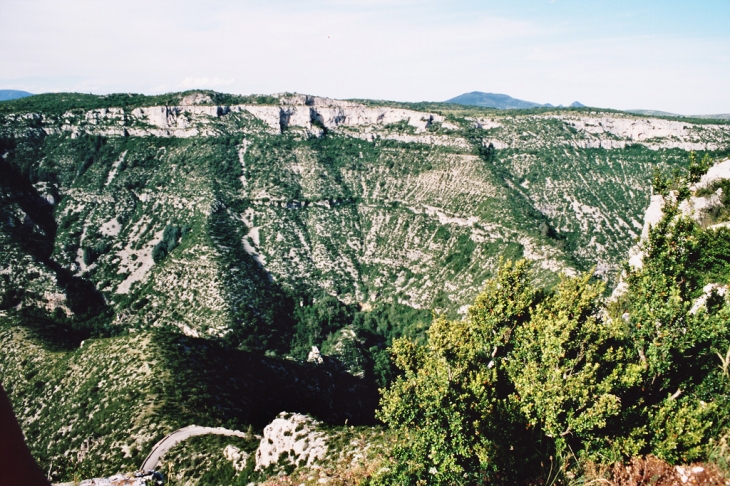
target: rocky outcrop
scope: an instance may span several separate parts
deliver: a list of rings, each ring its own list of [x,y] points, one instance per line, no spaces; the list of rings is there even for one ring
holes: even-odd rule
[[[233,466],[236,471],[241,471],[246,468],[246,465],[249,458],[249,454],[232,445],[227,445],[223,452],[224,457],[231,462]]]
[[[725,147],[730,136],[730,126],[723,124],[694,124],[689,122],[643,117],[622,113],[613,113],[609,114],[597,112],[588,114],[560,114],[550,113],[520,117],[497,115],[490,118],[484,117],[470,119],[475,127],[490,131],[492,142],[496,149],[540,146],[544,142],[546,134],[525,132],[522,123],[526,118],[534,120],[538,129],[553,123],[556,128],[562,125],[561,130],[550,134],[566,146],[583,149],[623,149],[631,145],[641,145],[653,150],[668,149],[676,149],[700,151],[707,150],[719,150]]]
[[[323,363],[323,359],[319,350],[317,346],[312,346],[312,350],[308,353],[307,362],[311,362],[317,364],[321,364]]]
[[[722,205],[722,189],[708,196],[698,196],[697,191],[707,188],[717,181],[730,178],[730,159],[726,159],[712,166],[702,177],[699,182],[689,187],[692,193],[687,199],[680,202],[678,207],[681,216],[691,218],[705,225],[707,213],[717,207]],[[663,208],[667,202],[664,196],[655,193],[651,198],[649,206],[645,212],[640,241],[629,250],[629,266],[633,269],[641,269],[643,265],[644,252],[642,245],[646,240],[652,227],[658,223],[664,216]],[[727,286],[718,284],[708,284],[704,289],[704,294],[696,300],[690,312],[694,314],[704,306],[708,298],[713,292],[724,297]],[[617,299],[627,291],[628,287],[622,278],[612,293],[611,299]],[[727,226],[729,222],[721,222],[708,227],[713,229]],[[676,196],[673,192],[668,195],[670,200]]]
[[[301,95],[282,98],[280,105],[236,105],[226,106],[201,104],[201,100],[190,95],[182,99],[183,104],[171,106],[159,106],[139,107],[128,112],[121,108],[104,108],[85,111],[81,116],[81,121],[95,132],[110,136],[139,136],[148,135],[184,138],[200,135],[211,135],[211,122],[232,113],[251,115],[264,123],[273,134],[291,128],[300,128],[319,134],[322,129],[333,129],[341,127],[384,126],[404,122],[418,133],[423,132],[435,123],[445,123],[445,119],[442,115],[397,108],[368,106],[358,103]],[[56,127],[47,122],[47,130],[79,133],[79,115],[75,112],[68,112],[60,117],[61,125]],[[457,128],[454,124],[445,124],[453,128]]]
[[[256,469],[260,470],[279,463],[282,456],[288,464],[299,466],[311,466],[316,462],[324,459],[328,450],[326,439],[326,435],[322,432],[317,431],[318,422],[304,415],[282,412],[273,422],[265,427],[263,437],[256,453]]]
[[[718,188],[718,192],[709,196],[700,196],[696,195],[697,190],[706,188],[716,181],[724,179],[730,179],[730,158],[716,164],[708,170],[698,183],[690,187],[693,193],[690,197],[680,202],[679,209],[682,216],[689,217],[699,222],[703,221],[707,212],[721,205],[722,190]],[[649,206],[646,211],[641,236],[641,240],[648,238],[651,227],[658,223],[664,215],[663,210],[665,199],[662,195],[653,195]],[[629,256],[629,266],[638,269],[642,268],[643,253],[639,244],[631,248]],[[721,227],[724,223],[720,223],[715,227]],[[671,193],[670,198],[675,197]]]
[[[586,148],[623,148],[628,143],[641,143],[653,149],[666,148],[679,148],[685,150],[717,150],[725,145],[715,138],[725,139],[730,132],[730,127],[723,125],[696,125],[685,122],[653,118],[645,118],[618,114],[611,116],[565,116],[559,117],[577,130],[599,138],[597,147],[590,147],[586,144]]]
[[[154,471],[141,471],[128,474],[119,474],[105,478],[101,478],[89,479],[78,482],[59,483],[53,486],[162,486],[164,483],[164,478],[161,473]]]

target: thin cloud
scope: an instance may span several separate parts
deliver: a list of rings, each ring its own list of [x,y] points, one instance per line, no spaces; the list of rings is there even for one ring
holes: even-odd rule
[[[611,107],[644,107],[691,113],[730,111],[730,92],[717,86],[730,83],[730,36],[723,31],[702,37],[677,34],[673,28],[659,29],[662,11],[652,12],[652,22],[637,30],[623,16],[634,7],[629,3],[602,10],[597,7],[575,9],[563,2],[521,2],[517,5],[494,2],[469,2],[357,0],[274,1],[218,1],[203,3],[186,0],[129,0],[124,3],[83,0],[4,0],[0,5],[0,81],[6,87],[32,86],[39,90],[91,90],[99,93],[119,91],[156,93],[195,88],[207,88],[238,93],[266,93],[292,91],[343,98],[373,98],[409,101],[442,100],[473,90],[503,92],[526,99],[557,104],[578,100],[588,104]]]

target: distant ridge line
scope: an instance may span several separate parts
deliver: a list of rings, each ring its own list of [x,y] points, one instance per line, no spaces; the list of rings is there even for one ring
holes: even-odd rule
[[[685,115],[668,112],[661,111],[657,110],[641,109],[630,109],[628,110],[622,110],[628,113],[647,116],[662,116],[671,117],[690,118],[713,119],[726,120],[730,120],[730,113],[726,114],[715,114],[693,115]]]

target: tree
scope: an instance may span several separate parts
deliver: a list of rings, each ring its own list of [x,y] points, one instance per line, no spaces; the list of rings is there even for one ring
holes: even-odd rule
[[[435,319],[428,333],[428,345],[421,347],[406,339],[395,340],[392,350],[396,365],[404,372],[383,395],[378,417],[393,428],[401,432],[406,438],[394,451],[394,466],[380,481],[393,484],[471,484],[507,478],[524,478],[535,471],[521,467],[525,461],[536,457],[534,433],[510,396],[514,389],[509,381],[505,365],[514,343],[512,337],[515,328],[525,322],[539,297],[530,284],[527,262],[505,263],[477,299],[466,320],[450,321],[442,317]]]
[[[629,450],[648,452],[670,462],[701,460],[707,452],[706,445],[728,425],[730,414],[728,377],[723,374],[718,355],[724,356],[730,345],[730,309],[722,297],[712,292],[705,296],[704,286],[727,284],[730,280],[730,268],[727,263],[730,232],[725,229],[705,229],[696,221],[680,214],[675,193],[665,195],[664,216],[650,231],[647,239],[642,243],[643,263],[641,268],[627,269],[626,280],[629,291],[608,309],[616,320],[623,319],[626,323],[639,372],[636,391],[624,399],[623,408],[624,424],[633,423]],[[701,175],[696,173],[682,182],[673,181],[674,186],[687,188],[690,181],[696,182]],[[703,160],[703,170],[707,171],[707,162]],[[705,305],[699,305],[701,297],[705,299]]]
[[[609,422],[621,412],[621,394],[636,382],[636,370],[631,370],[630,355],[627,351],[627,336],[621,322],[605,318],[602,312],[603,283],[591,283],[590,273],[578,277],[563,278],[554,293],[536,306],[529,321],[517,328],[514,337],[514,349],[509,358],[507,369],[515,390],[511,397],[531,427],[537,427],[552,444],[558,458],[572,452],[581,456],[599,451],[605,454],[606,439],[612,439],[613,431],[608,428]]]

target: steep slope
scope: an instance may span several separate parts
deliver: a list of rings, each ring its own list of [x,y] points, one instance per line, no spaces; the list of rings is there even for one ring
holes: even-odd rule
[[[53,478],[95,477],[136,470],[156,442],[169,432],[191,424],[246,430],[251,426],[259,430],[283,409],[312,414],[330,423],[371,423],[376,397],[375,389],[364,382],[337,370],[267,358],[225,348],[203,340],[162,332],[145,332],[119,337],[78,342],[73,340],[62,341],[62,328],[50,334],[45,322],[33,328],[3,325],[0,329],[0,368],[8,394],[32,452],[44,471],[51,467]]]
[[[23,182],[47,200],[43,215],[58,223],[50,239],[53,262],[78,279],[94,283],[117,312],[113,323],[125,329],[173,324],[190,333],[223,336],[232,330],[251,347],[273,349],[271,337],[286,319],[277,317],[277,307],[286,302],[281,290],[307,296],[326,291],[347,302],[386,299],[421,307],[437,302],[445,309],[455,308],[462,294],[474,293],[500,253],[520,255],[522,243],[508,241],[520,221],[541,216],[528,206],[509,206],[499,202],[513,197],[491,165],[472,153],[472,141],[425,129],[435,116],[404,110],[354,108],[355,127],[345,121],[339,131],[317,138],[299,130],[296,124],[318,134],[341,118],[342,107],[320,109],[323,123],[310,113],[306,98],[285,109],[273,106],[164,108],[164,118],[155,118],[158,108],[138,108],[142,118],[122,121],[121,110],[107,109],[83,115],[68,113],[57,118],[38,115],[7,116],[4,158]],[[515,233],[545,261],[546,269],[558,269],[566,257],[539,232],[529,229]],[[452,288],[449,280],[466,277],[465,285]],[[269,329],[268,335],[252,335],[248,328]],[[390,118],[402,120],[400,125],[381,125]],[[307,112],[306,118],[297,118],[298,110]],[[451,254],[444,267],[438,260]],[[8,199],[18,191],[8,188]]]
[[[4,189],[3,209],[8,215],[2,233],[14,255],[3,262],[5,307],[40,305],[73,314],[114,315],[110,330],[174,325],[189,334],[217,336],[252,349],[287,351],[292,307],[324,293],[365,307],[387,301],[453,312],[469,302],[501,257],[525,257],[537,261],[544,282],[554,281],[555,272],[594,267],[611,282],[639,227],[640,214],[648,202],[648,183],[654,169],[665,171],[684,162],[687,150],[724,150],[730,139],[730,126],[713,124],[702,125],[583,110],[520,115],[512,112],[461,118],[386,106],[368,105],[300,95],[248,100],[248,104],[215,105],[216,94],[196,93],[178,96],[177,105],[147,106],[135,96],[131,106],[60,110],[64,103],[99,106],[105,99],[40,96],[37,107],[24,99],[9,105],[1,120],[3,160],[18,182]],[[74,290],[90,284],[100,291],[104,301],[88,309],[71,298]],[[17,233],[18,227],[41,234],[46,250],[28,249],[29,236]],[[19,258],[34,260],[41,270],[18,267]],[[31,214],[18,203],[29,200],[40,208]],[[35,289],[26,298],[15,295],[18,289]]]
[[[682,165],[687,157],[687,151],[719,151],[727,148],[728,125],[701,125],[675,121],[641,118],[624,114],[576,113],[494,117],[482,119],[479,123],[489,130],[489,138],[500,151],[496,164],[504,166],[513,180],[565,239],[566,245],[586,268],[596,265],[600,273],[613,273],[626,253],[627,245],[640,233],[643,210],[648,205],[650,188],[648,181],[654,171]]]

